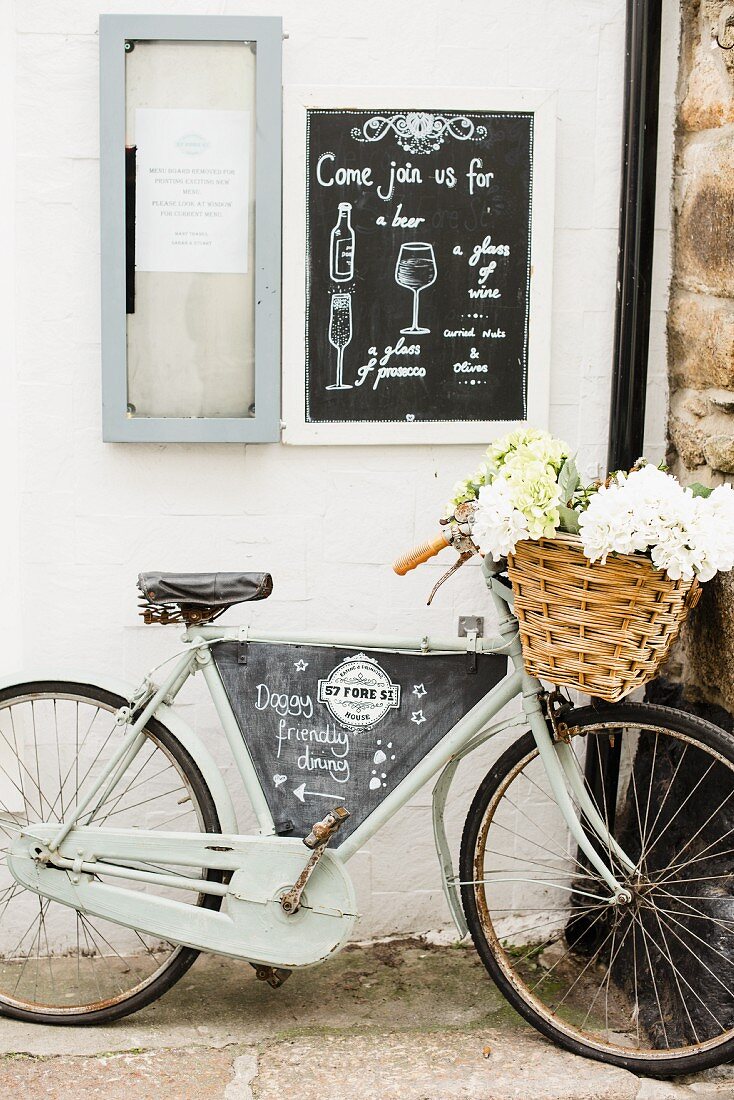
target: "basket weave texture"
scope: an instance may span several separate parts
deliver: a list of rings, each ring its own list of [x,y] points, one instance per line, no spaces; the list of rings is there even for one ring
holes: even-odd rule
[[[698,580],[672,580],[643,555],[610,555],[605,564],[588,562],[577,536],[560,534],[552,539],[518,542],[515,553],[508,557],[508,573],[514,593],[515,613],[519,621],[524,659],[527,671],[555,685],[573,687],[603,700],[616,701],[654,677],[687,615],[701,594]]]

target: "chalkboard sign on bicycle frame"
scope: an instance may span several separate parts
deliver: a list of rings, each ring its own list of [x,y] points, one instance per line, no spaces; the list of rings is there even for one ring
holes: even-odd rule
[[[514,107],[483,105],[481,92],[464,92],[458,107],[455,93],[367,90],[331,93],[301,94],[286,144],[300,165],[287,179],[285,255],[300,255],[303,264],[288,262],[285,322],[285,442],[482,442],[518,421],[546,422],[548,339],[540,340],[549,318],[552,175],[549,169],[548,105],[513,94]]]
[[[279,832],[301,837],[335,805],[345,805],[352,815],[332,842],[335,847],[359,826],[440,739],[507,674],[507,657],[491,654],[362,652],[333,647],[226,642],[213,647],[212,653]]]

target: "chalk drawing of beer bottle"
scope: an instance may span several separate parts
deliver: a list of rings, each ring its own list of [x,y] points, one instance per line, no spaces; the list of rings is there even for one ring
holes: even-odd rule
[[[336,282],[347,282],[352,280],[354,276],[354,256],[355,234],[351,224],[351,217],[352,203],[342,202],[338,206],[338,219],[331,233],[330,248],[330,278]]]

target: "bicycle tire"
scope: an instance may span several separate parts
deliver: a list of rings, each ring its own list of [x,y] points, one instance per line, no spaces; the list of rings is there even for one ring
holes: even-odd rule
[[[475,795],[464,826],[461,848],[460,871],[462,901],[472,939],[485,968],[506,999],[526,1021],[558,1045],[572,1053],[624,1068],[639,1074],[666,1078],[681,1074],[694,1073],[734,1059],[734,1015],[731,1027],[713,1042],[685,1046],[679,1050],[631,1051],[613,1044],[590,1040],[567,1022],[558,1020],[530,993],[529,980],[513,967],[511,950],[503,945],[490,917],[481,913],[481,900],[487,880],[480,883],[477,869],[478,847],[482,831],[492,827],[486,823],[488,813],[496,813],[505,791],[538,754],[533,736],[528,732],[515,741],[499,758],[485,777]],[[576,709],[563,718],[570,728],[578,728],[585,741],[602,727],[608,730],[622,727],[665,730],[682,742],[695,744],[719,756],[734,773],[734,739],[723,730],[699,718],[671,708],[648,704],[595,705]],[[580,937],[567,950],[567,954],[581,942]]]
[[[137,1011],[159,998],[184,976],[200,953],[189,947],[172,945],[173,951],[157,971],[124,996],[110,999],[103,1005],[89,1004],[79,1008],[55,1007],[37,1008],[20,1004],[0,991],[0,1013],[19,1020],[61,1026],[106,1024]],[[149,741],[162,749],[173,761],[186,781],[203,832],[217,833],[222,831],[213,797],[194,759],[168,728],[155,718],[151,718],[144,729]],[[128,704],[125,699],[97,686],[78,682],[55,680],[23,683],[0,691],[0,713],[15,703],[27,702],[31,699],[78,699],[111,713]],[[209,909],[219,909],[222,897],[200,894],[196,904]],[[208,871],[205,877],[221,882],[221,872]],[[39,787],[39,802],[43,810],[43,801]],[[0,868],[4,862],[0,854]]]

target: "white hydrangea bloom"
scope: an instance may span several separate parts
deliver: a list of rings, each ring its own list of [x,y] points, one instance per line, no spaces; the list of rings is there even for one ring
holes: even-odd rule
[[[696,496],[666,473],[642,460],[631,474],[618,473],[612,482],[596,491],[585,490],[576,504],[584,553],[592,561],[605,562],[609,553],[644,553],[673,579],[698,577],[705,582],[720,570],[734,569],[734,489],[727,485],[716,489],[708,498]],[[457,484],[445,514],[449,519],[460,502],[477,499],[472,531],[474,541],[484,553],[499,559],[514,551],[519,540],[553,538],[561,524],[561,508],[569,503],[561,497],[558,477],[570,451],[564,442],[536,429],[520,428],[489,446],[486,461],[473,476]]]
[[[522,473],[516,469],[510,477],[499,475],[491,483],[480,490],[472,530],[474,540],[483,552],[497,559],[514,552],[517,542],[528,538],[536,540],[554,535],[560,521],[558,509],[560,501],[558,483],[547,473],[544,464],[536,461],[525,466]]]
[[[590,560],[604,563],[610,553],[649,552],[654,565],[673,579],[699,577],[703,582],[712,578],[717,571],[730,569],[734,564],[734,492],[729,485],[716,490],[709,498],[695,497],[690,489],[683,488],[676,479],[653,466],[648,465],[627,475],[620,474],[611,485],[602,488],[591,498],[588,508],[579,518],[581,538],[585,554]]]
[[[557,439],[546,432],[531,428],[515,430],[489,446],[487,450],[490,469],[497,472],[513,461],[516,453],[537,459],[545,464],[553,467],[556,473],[560,470],[564,460],[570,453],[568,446],[561,440]]]
[[[477,507],[474,517],[472,531],[473,539],[483,554],[490,554],[495,560],[504,557],[513,552],[518,541],[528,537],[528,522],[523,513],[514,506],[509,482],[498,476],[491,484],[483,486],[479,491]]]

